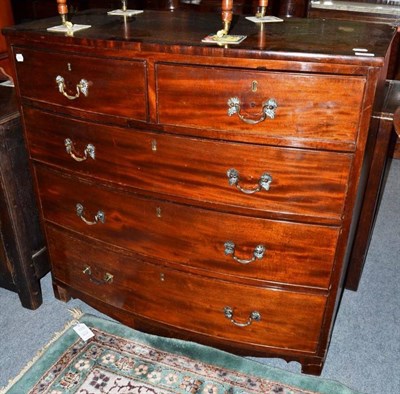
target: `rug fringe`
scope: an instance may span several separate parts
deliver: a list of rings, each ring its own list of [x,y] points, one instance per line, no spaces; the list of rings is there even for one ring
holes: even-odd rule
[[[20,379],[44,353],[52,344],[56,341],[70,328],[78,323],[78,320],[85,314],[78,308],[73,308],[68,310],[72,316],[72,320],[66,323],[63,328],[59,331],[53,334],[53,335],[49,342],[37,352],[35,356],[28,362],[18,374],[18,375],[8,381],[7,386],[0,388],[0,394],[6,394],[9,389]]]
[[[73,318],[73,319],[78,320],[85,314],[78,308],[71,308],[73,309],[69,309],[69,311],[71,314]]]

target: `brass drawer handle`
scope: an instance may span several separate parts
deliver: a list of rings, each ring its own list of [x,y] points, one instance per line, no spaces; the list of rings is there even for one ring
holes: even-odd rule
[[[242,188],[239,184],[240,178],[239,172],[236,169],[232,168],[227,171],[227,173],[228,181],[231,186],[236,186],[238,190],[246,194],[251,194],[264,190],[268,191],[270,189],[270,185],[272,181],[272,176],[267,173],[263,173],[260,178],[256,187],[252,189],[246,189]]]
[[[74,100],[78,98],[80,95],[80,93],[87,97],[89,93],[88,88],[89,90],[89,83],[87,80],[83,79],[80,80],[79,84],[76,85],[76,94],[73,96],[68,94],[65,90],[66,86],[65,84],[65,80],[62,76],[58,75],[56,78],[56,82],[58,86],[59,92],[63,94],[64,96],[70,100]]]
[[[224,243],[225,251],[225,255],[232,255],[232,258],[236,261],[241,264],[248,264],[258,259],[262,259],[264,256],[266,249],[264,245],[257,245],[254,249],[252,258],[250,259],[244,260],[246,259],[241,259],[235,256],[235,243],[232,241],[228,241]]]
[[[90,266],[85,266],[83,270],[82,271],[84,274],[89,276],[89,280],[94,283],[94,284],[99,285],[110,283],[114,282],[113,281],[114,276],[111,274],[107,272],[104,275],[103,279],[101,280],[98,279],[92,276],[92,271]]]
[[[85,149],[84,151],[84,155],[81,157],[77,156],[76,153],[74,145],[71,139],[67,138],[66,138],[64,142],[66,150],[66,151],[74,160],[79,162],[84,161],[89,157],[93,158],[91,159],[95,159],[95,148],[93,144],[88,144]]]
[[[266,101],[262,103],[262,113],[260,119],[253,119],[246,117],[240,113],[241,109],[240,104],[240,99],[237,97],[230,97],[227,102],[228,106],[228,115],[231,116],[237,114],[240,119],[244,122],[248,124],[257,124],[263,121],[267,118],[274,119],[275,117],[275,111],[278,105],[275,99],[271,98]]]
[[[86,219],[83,215],[84,211],[84,206],[79,203],[77,203],[76,206],[76,213],[78,217],[88,225],[94,225],[98,223],[98,222],[105,223],[105,214],[103,211],[99,210],[95,216],[94,219],[94,221],[90,221]]]
[[[254,321],[260,321],[261,319],[261,314],[257,311],[255,311],[251,312],[247,321],[248,322],[242,323],[238,322],[234,319],[234,315],[233,308],[227,306],[225,307],[224,308],[224,313],[225,317],[229,319],[233,324],[239,327],[245,327],[250,325]]]

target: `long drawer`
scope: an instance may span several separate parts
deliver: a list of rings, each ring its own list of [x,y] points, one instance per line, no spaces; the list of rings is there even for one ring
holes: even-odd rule
[[[329,285],[339,231],[337,227],[322,226],[270,220],[217,212],[164,201],[142,198],[109,189],[97,187],[91,183],[80,181],[37,165],[36,170],[44,217],[48,221],[89,237],[139,253],[144,256],[193,268],[202,272],[206,275],[247,279],[257,282],[266,281],[327,289]]]
[[[47,227],[50,254],[53,262],[53,274],[55,279],[80,291],[116,307],[150,319],[190,331],[209,335],[238,342],[250,343],[266,347],[291,349],[311,353],[316,351],[326,302],[326,298],[320,295],[282,291],[215,280],[152,264],[96,247],[95,243],[86,241],[82,238],[72,238],[48,225]]]
[[[250,142],[265,140],[275,137],[282,140],[281,145],[297,146],[312,141],[316,144],[340,144],[354,147],[358,131],[359,115],[364,92],[365,77],[348,77],[329,75],[308,74],[234,69],[228,68],[170,64],[158,64],[156,69],[158,113],[158,121],[163,124],[224,131],[226,138],[243,139]]]
[[[146,63],[142,60],[128,60],[97,58],[66,53],[51,53],[18,47],[13,49],[16,60],[17,76],[21,97],[27,98],[58,106],[57,111],[74,110],[87,114],[96,113],[120,116],[132,119],[146,121],[147,115]]]
[[[207,140],[153,133],[94,124],[53,115],[25,107],[24,114],[30,153],[33,159],[55,165],[100,179],[164,195],[181,197],[205,203],[226,205],[261,212],[267,211],[288,215],[301,215],[305,217],[318,218],[340,221],[344,204],[352,158],[352,154],[273,147]],[[249,191],[259,190],[250,195],[238,189]],[[88,158],[78,162],[70,156],[74,155],[79,159]],[[93,155],[89,152],[90,145]]]

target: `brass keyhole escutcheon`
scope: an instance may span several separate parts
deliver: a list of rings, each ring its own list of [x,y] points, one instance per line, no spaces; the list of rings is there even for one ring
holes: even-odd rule
[[[255,79],[253,82],[252,80],[251,88],[252,92],[256,92],[258,87],[258,83]]]
[[[91,275],[92,271],[91,273],[91,268],[89,266],[85,266],[83,270],[82,271],[83,273],[87,275]]]
[[[68,71],[72,71],[71,63],[67,63],[67,67]]]
[[[113,281],[114,276],[113,275],[109,273],[105,273],[104,278],[105,279],[103,279],[105,283],[112,283]]]
[[[154,138],[151,142],[151,148],[153,152],[156,152],[157,150],[157,142]]]
[[[157,207],[156,210],[156,215],[159,219],[160,217],[161,219],[162,213],[161,207]]]

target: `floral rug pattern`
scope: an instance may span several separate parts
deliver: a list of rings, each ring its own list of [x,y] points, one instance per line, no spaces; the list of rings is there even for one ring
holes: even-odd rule
[[[79,339],[70,346],[46,372],[32,388],[28,394],[65,394],[69,393],[90,394],[167,394],[171,393],[184,394],[258,394],[262,393],[271,394],[304,394],[313,392],[297,388],[256,376],[249,376],[237,371],[222,368],[183,356],[169,353],[131,339],[122,338],[96,328],[91,328],[95,336],[86,342]]]

